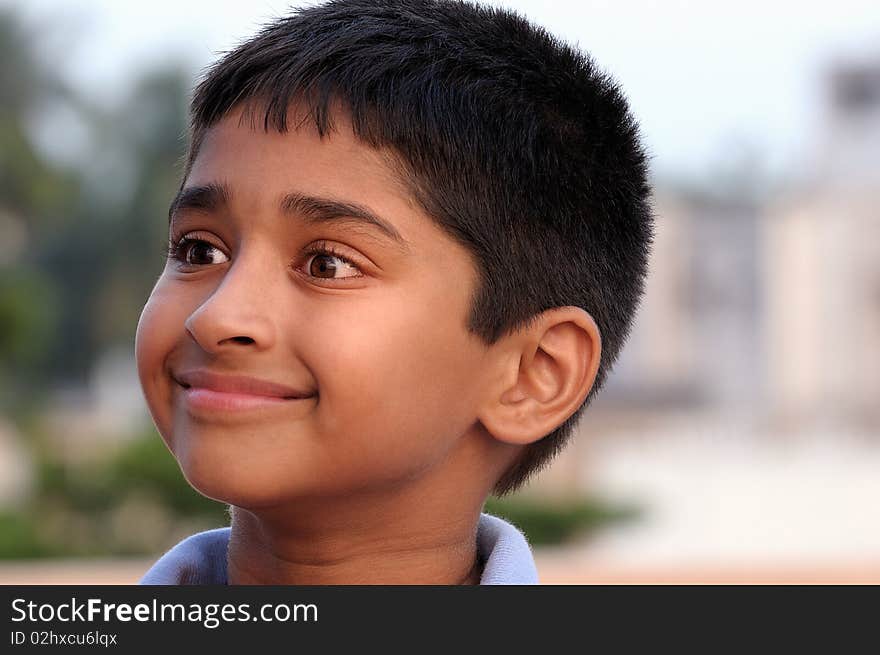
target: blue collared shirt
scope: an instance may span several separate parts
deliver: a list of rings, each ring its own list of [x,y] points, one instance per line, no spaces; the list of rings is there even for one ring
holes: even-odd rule
[[[170,549],[148,570],[139,583],[145,585],[202,585],[227,584],[227,552],[230,528],[226,527],[195,534],[185,539]],[[484,565],[480,585],[496,585],[513,584],[517,585],[538,584],[538,576],[531,550],[525,537],[515,526],[499,518],[483,513],[478,523],[477,538],[478,557]]]

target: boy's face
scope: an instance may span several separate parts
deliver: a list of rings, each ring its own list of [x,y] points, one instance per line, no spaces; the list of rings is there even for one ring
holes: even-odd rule
[[[465,328],[477,276],[469,253],[438,229],[411,199],[389,164],[374,150],[357,141],[345,116],[335,117],[336,130],[321,141],[311,123],[284,134],[256,129],[235,110],[207,133],[183,190],[215,188],[193,195],[174,213],[170,231],[174,244],[184,235],[196,240],[179,251],[185,262],[170,257],[140,317],[136,339],[138,374],[152,418],[191,484],[207,496],[243,507],[266,507],[296,498],[385,489],[437,469],[444,459],[467,449],[476,435],[476,415],[485,393],[489,349]],[[281,401],[246,411],[204,410],[190,403],[176,377],[195,369],[264,379],[311,394],[308,398]],[[401,240],[347,213],[334,219],[328,200],[356,205],[381,219]],[[310,252],[316,245],[334,250],[334,255]]]

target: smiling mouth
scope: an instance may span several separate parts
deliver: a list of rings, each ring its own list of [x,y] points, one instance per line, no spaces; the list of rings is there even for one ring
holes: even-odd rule
[[[273,400],[296,400],[310,398],[315,394],[306,395],[286,396],[271,396],[263,394],[256,394],[241,392],[222,391],[203,387],[197,387],[178,381],[177,383],[185,390],[205,391],[226,396],[238,396],[254,398],[263,398]]]
[[[183,396],[188,409],[200,412],[237,412],[262,409],[289,405],[298,401],[305,401],[316,397],[316,395],[283,397],[252,394],[240,392],[229,392],[200,387],[194,387],[178,382],[183,391]]]

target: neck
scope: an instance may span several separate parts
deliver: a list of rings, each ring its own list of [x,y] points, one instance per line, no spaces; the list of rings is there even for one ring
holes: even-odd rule
[[[310,585],[359,584],[479,584],[481,569],[477,554],[476,532],[482,500],[467,510],[449,506],[448,499],[436,507],[414,507],[398,493],[393,504],[384,503],[375,498],[313,503],[297,501],[295,511],[276,509],[247,510],[234,506],[228,554],[228,584],[287,584]]]
[[[513,461],[520,449],[498,441],[485,434],[467,440],[429,472],[382,486],[335,491],[332,495],[288,497],[268,507],[252,508],[233,507],[231,532],[227,556],[227,579],[230,584],[284,584],[309,585],[360,584],[478,584],[482,573],[477,551],[477,528],[482,506],[496,480]]]

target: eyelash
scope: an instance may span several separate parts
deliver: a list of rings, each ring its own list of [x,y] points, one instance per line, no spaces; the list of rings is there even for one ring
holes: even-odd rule
[[[328,255],[338,259],[358,271],[358,275],[348,276],[351,278],[362,277],[361,268],[357,263],[337,250],[333,245],[320,240],[308,248],[303,254],[306,262],[315,255]],[[183,256],[187,246],[197,243],[205,243],[214,248],[220,249],[203,239],[183,237],[178,240],[169,244],[165,252],[165,256],[175,260],[186,266],[198,267],[203,265],[187,263]],[[339,280],[348,278],[315,278],[327,280]]]

